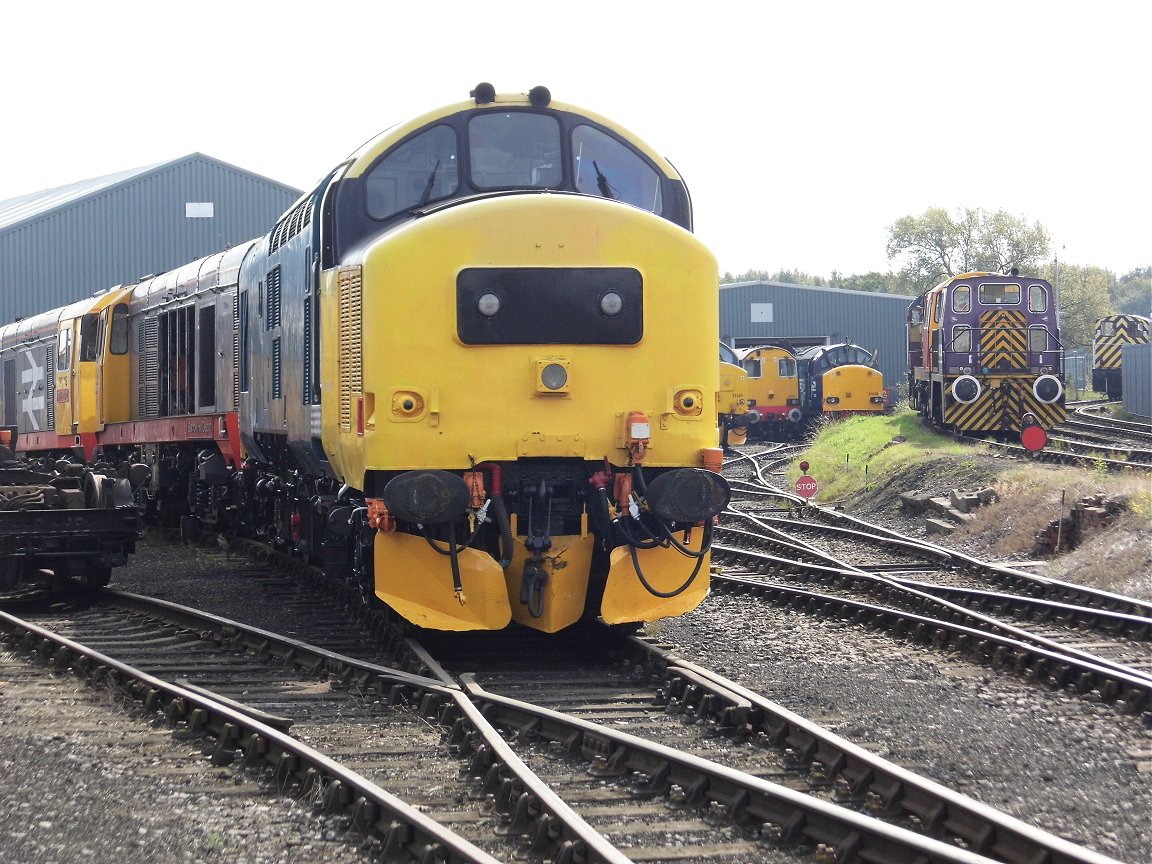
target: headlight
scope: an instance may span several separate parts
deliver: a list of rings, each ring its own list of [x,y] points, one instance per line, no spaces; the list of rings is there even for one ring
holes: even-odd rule
[[[493,293],[485,293],[477,299],[477,311],[483,316],[487,318],[491,318],[496,316],[500,310],[501,304],[499,296]]]
[[[624,302],[622,296],[615,292],[610,291],[601,296],[599,302],[600,311],[606,316],[613,317],[619,314],[623,308]]]
[[[951,388],[953,396],[959,403],[967,405],[975,402],[978,398],[981,392],[981,386],[979,381],[971,375],[964,375],[957,378],[953,383]]]
[[[1038,400],[1044,403],[1050,404],[1055,402],[1060,398],[1063,393],[1063,385],[1058,377],[1050,375],[1044,375],[1037,378],[1033,385],[1033,393]]]
[[[568,382],[568,372],[566,366],[559,363],[551,362],[541,366],[539,373],[539,380],[544,389],[550,391],[560,391],[565,389]]]

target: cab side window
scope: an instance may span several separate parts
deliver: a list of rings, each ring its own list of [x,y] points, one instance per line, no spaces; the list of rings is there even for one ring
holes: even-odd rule
[[[971,287],[966,285],[957,287],[953,293],[952,304],[952,308],[953,312],[963,314],[971,311]]]
[[[56,367],[60,372],[70,368],[72,341],[72,333],[70,325],[60,329],[57,344],[58,350]]]
[[[1028,309],[1032,312],[1045,312],[1047,309],[1047,293],[1043,286],[1036,284],[1031,284],[1028,290]]]
[[[121,303],[115,306],[112,311],[112,315],[110,339],[110,350],[113,355],[120,355],[127,353],[129,346],[129,305]]]

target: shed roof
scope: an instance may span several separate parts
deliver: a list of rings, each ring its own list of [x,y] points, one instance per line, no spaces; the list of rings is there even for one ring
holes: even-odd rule
[[[84,180],[62,186],[39,191],[0,202],[0,233],[64,209],[78,202],[96,197],[110,189],[162,173],[186,162],[199,161],[207,162],[297,195],[300,191],[293,188],[205,155],[200,153],[193,153],[183,157]]]
[[[784,282],[773,280],[758,279],[738,282],[724,283],[719,284],[720,290],[750,288],[762,286],[804,291],[826,292],[831,294],[850,295],[861,297],[878,298],[895,301],[901,301],[906,305],[916,298],[910,295],[894,294],[884,292],[864,291],[853,289],[844,289],[828,286],[821,286]]]

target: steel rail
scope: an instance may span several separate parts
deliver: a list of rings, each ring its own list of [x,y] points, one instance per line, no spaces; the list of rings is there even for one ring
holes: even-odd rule
[[[1080,693],[1097,690],[1104,701],[1122,701],[1130,714],[1145,710],[1152,701],[1152,677],[1138,670],[1094,658],[1090,661],[1061,650],[1051,650],[1039,644],[1040,636],[1026,642],[951,621],[927,617],[916,613],[769,583],[739,577],[714,575],[713,587],[735,594],[774,595],[796,607],[814,611],[833,611],[840,617],[877,627],[885,627],[898,636],[908,632],[920,639],[926,634],[936,643],[975,653],[979,660],[990,660],[994,664],[1015,657],[1015,669],[1057,687],[1072,685]]]
[[[591,759],[593,776],[622,778],[633,777],[635,794],[650,797],[664,795],[686,806],[705,808],[736,824],[760,823],[761,836],[786,845],[804,841],[821,850],[825,860],[882,864],[975,864],[991,858],[847,809],[714,762],[633,735],[485,691],[468,674],[461,677],[464,688],[491,722],[522,735],[562,743],[571,755]],[[1044,848],[1045,856],[1031,859],[1063,864],[1116,864],[1109,858],[1071,844],[1056,842]]]
[[[919,824],[930,837],[951,836],[971,850],[1014,864],[1030,864],[1047,859],[1052,864],[1082,860],[1085,849],[894,764],[730,680],[633,636],[638,650],[650,652],[667,667],[665,675],[680,676],[684,686],[674,697],[721,717],[721,727],[735,734],[761,734],[776,746],[788,748],[797,767],[808,767],[817,784],[832,786],[836,801],[863,801],[869,813],[881,817],[905,816]]]
[[[69,668],[96,683],[109,683],[132,694],[147,712],[162,713],[189,734],[215,738],[214,764],[230,764],[240,750],[247,765],[266,764],[272,766],[279,783],[296,782],[302,794],[318,794],[326,811],[347,813],[354,831],[379,842],[382,860],[440,861],[464,864],[500,864],[498,860],[365,778],[274,727],[203,692],[171,683],[19,618],[0,611],[0,627],[19,639],[24,648],[40,655],[58,669]]]

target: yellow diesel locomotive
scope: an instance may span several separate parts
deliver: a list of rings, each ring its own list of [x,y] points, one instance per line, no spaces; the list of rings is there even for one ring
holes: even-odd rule
[[[65,337],[93,348],[74,351],[78,402],[63,408],[56,384],[56,414],[19,445],[39,453],[70,451],[151,467],[143,495],[149,516],[194,533],[206,525],[264,538],[313,561],[347,566],[366,597],[419,626],[440,630],[501,629],[513,622],[551,633],[590,617],[625,626],[688,612],[707,595],[712,522],[729,500],[717,443],[717,264],[694,234],[686,184],[664,158],[617,123],[553,99],[545,87],[506,96],[481,83],[466,100],[392,127],[339,164],[262,238],[109,294],[44,333],[48,353]]]

